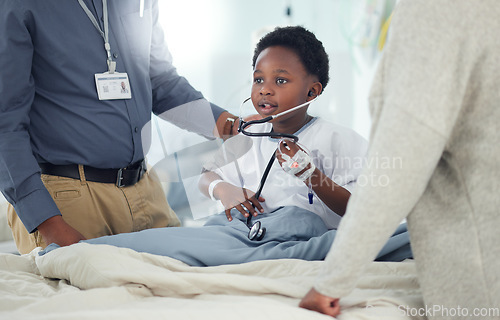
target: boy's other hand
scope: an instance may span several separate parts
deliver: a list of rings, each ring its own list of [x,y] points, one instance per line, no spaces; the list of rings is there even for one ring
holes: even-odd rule
[[[228,220],[232,222],[231,210],[234,208],[240,212],[243,216],[247,217],[251,214],[256,216],[264,211],[260,203],[265,201],[264,197],[255,198],[255,193],[247,189],[237,187],[229,183],[223,182],[217,185],[214,189],[213,192],[217,199],[221,201],[224,206],[226,215]]]

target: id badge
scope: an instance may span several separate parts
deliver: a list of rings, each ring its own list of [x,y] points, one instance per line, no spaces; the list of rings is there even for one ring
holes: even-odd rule
[[[127,73],[118,73],[116,72],[111,74],[106,72],[106,73],[95,74],[95,79],[98,95],[99,100],[131,99],[131,90],[128,75]]]

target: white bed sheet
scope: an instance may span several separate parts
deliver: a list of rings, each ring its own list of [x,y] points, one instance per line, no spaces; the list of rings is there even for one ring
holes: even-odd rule
[[[16,253],[18,252],[13,239],[11,230],[8,225],[7,216],[7,211],[8,203],[0,192],[0,252],[7,253]]]
[[[307,292],[323,262],[310,262],[290,259],[259,261],[244,264],[213,267],[191,267],[171,258],[136,252],[132,250],[104,245],[77,244],[72,246],[57,249],[43,256],[38,256],[39,248],[26,255],[0,254],[0,319],[177,319],[239,319],[332,319],[326,316],[297,307],[301,297]],[[356,290],[348,297],[341,300],[343,311],[339,319],[420,319],[407,317],[402,310],[406,307],[419,308],[423,307],[413,261],[403,262],[375,262],[361,279]]]

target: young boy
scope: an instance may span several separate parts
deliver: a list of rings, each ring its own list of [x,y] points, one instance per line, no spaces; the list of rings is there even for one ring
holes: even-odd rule
[[[293,158],[301,148],[298,144],[288,140],[283,143],[278,139],[271,137],[247,137],[240,135],[226,141],[221,152],[212,163],[205,166],[208,171],[204,173],[200,182],[200,189],[206,195],[221,201],[224,206],[227,218],[232,221],[231,210],[234,208],[246,217],[251,213],[255,216],[259,213],[270,213],[282,207],[295,206],[315,213],[320,216],[329,229],[335,229],[345,211],[348,199],[361,167],[367,148],[367,141],[351,130],[308,115],[306,106],[273,120],[269,123],[252,125],[248,131],[253,132],[277,132],[297,135],[300,143],[308,153],[299,152],[295,159],[300,161],[285,162],[285,158]],[[274,115],[310,101],[322,93],[329,80],[329,64],[328,57],[322,44],[313,34],[302,27],[295,26],[279,28],[263,37],[257,45],[253,59],[253,81],[251,98],[256,111],[263,117]],[[276,160],[271,169],[258,200],[254,196],[269,159],[276,151]],[[290,165],[297,166],[301,160],[303,164],[301,170],[291,170]],[[310,193],[315,195],[311,205],[309,199]]]

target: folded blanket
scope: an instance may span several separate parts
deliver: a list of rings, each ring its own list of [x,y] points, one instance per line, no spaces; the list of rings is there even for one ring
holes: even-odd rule
[[[40,247],[26,255],[0,254],[0,319],[20,319],[27,320],[54,319],[106,320],[165,319],[188,320],[198,319],[211,320],[283,319],[292,320],[333,319],[324,315],[298,307],[299,301],[312,286],[324,262],[288,259],[257,261],[241,264],[210,267],[192,267],[172,258],[106,245],[94,245],[79,243],[52,251],[42,256],[38,255]],[[357,320],[361,319],[422,320],[418,315],[413,317],[403,310],[422,310],[424,306],[419,289],[415,264],[410,260],[405,262],[375,262],[364,272],[352,294],[341,300],[342,320]]]
[[[328,230],[319,216],[306,210],[296,207],[284,207],[270,214],[260,215],[252,219],[252,223],[259,220],[266,229],[266,233],[263,239],[259,241],[248,240],[248,228],[241,214],[235,214],[233,221],[229,222],[224,214],[211,217],[203,227],[188,227],[147,229],[143,231],[102,237],[83,241],[92,244],[105,244],[132,249],[138,252],[144,252],[174,258],[192,266],[214,266],[228,264],[236,264],[259,260],[282,259],[323,260],[328,252],[336,234],[336,230]],[[401,225],[378,255],[380,261],[400,261],[412,257],[406,225]],[[53,244],[48,247],[41,254],[53,249],[58,246]]]

